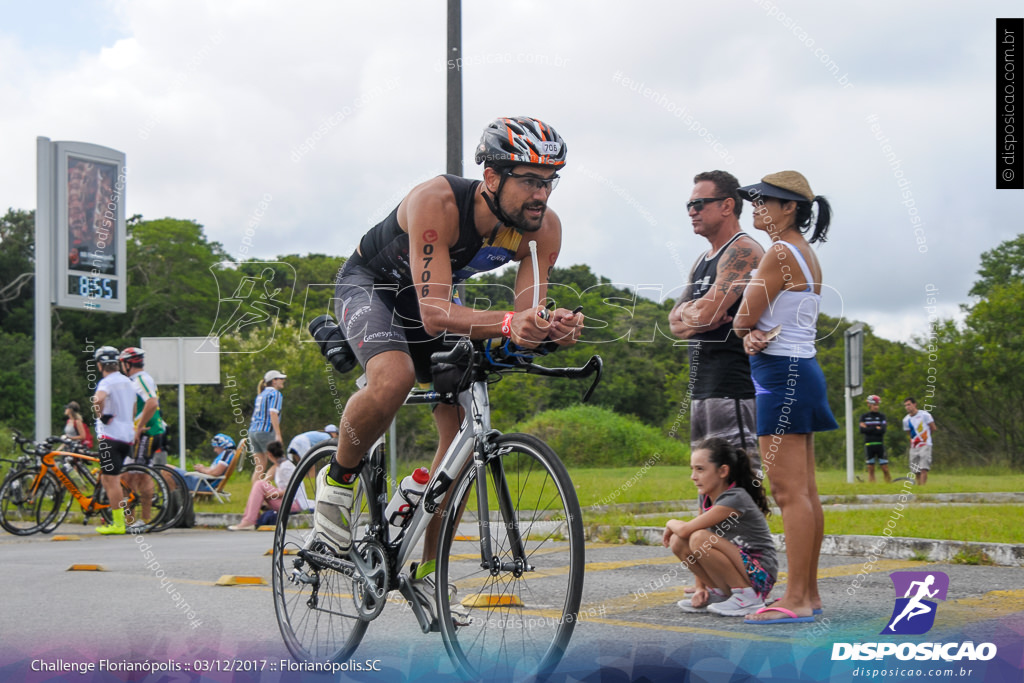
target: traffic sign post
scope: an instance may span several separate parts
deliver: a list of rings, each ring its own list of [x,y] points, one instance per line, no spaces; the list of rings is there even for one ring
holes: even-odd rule
[[[845,390],[847,479],[848,483],[854,483],[854,436],[853,397],[860,395],[863,391],[863,351],[864,327],[863,323],[856,323],[848,328],[844,333],[845,341]]]
[[[220,384],[220,354],[209,352],[210,337],[143,337],[140,345],[146,352],[146,369],[158,386],[164,384],[178,384],[178,403],[179,447],[180,465],[184,470],[186,449],[185,432],[185,409],[184,388],[186,384]]]

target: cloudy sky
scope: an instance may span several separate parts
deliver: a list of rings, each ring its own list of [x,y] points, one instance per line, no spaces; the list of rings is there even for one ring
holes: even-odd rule
[[[799,169],[836,210],[830,240],[818,250],[830,293],[825,312],[866,321],[884,336],[900,340],[926,331],[925,289],[934,288],[946,316],[965,303],[982,253],[1018,233],[1024,192],[995,190],[995,17],[1020,15],[1018,3],[885,2],[845,3],[745,0],[718,3],[466,1],[463,18],[465,176],[481,176],[470,156],[480,131],[495,116],[527,114],[554,124],[569,145],[569,163],[549,203],[563,219],[564,241],[560,264],[585,263],[614,282],[642,287],[647,297],[677,291],[706,242],[693,235],[684,207],[696,172],[723,167],[748,184],[775,170]],[[35,208],[35,136],[100,143],[128,154],[128,214],[195,219],[232,255],[265,258],[287,253],[350,254],[362,233],[389,212],[410,187],[445,170],[445,2],[222,2],[102,0],[28,3],[3,1],[0,14],[0,208]]]

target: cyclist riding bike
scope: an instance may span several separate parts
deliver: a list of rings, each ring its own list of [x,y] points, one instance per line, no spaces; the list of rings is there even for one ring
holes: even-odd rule
[[[347,434],[339,436],[336,457],[317,476],[314,528],[318,540],[338,554],[346,554],[352,544],[349,522],[360,469],[367,449],[384,433],[416,382],[431,382],[431,353],[441,350],[445,333],[483,339],[505,336],[522,347],[533,348],[550,339],[560,345],[574,345],[583,327],[583,315],[561,308],[548,313],[543,304],[549,277],[561,247],[561,225],[557,215],[546,207],[566,160],[566,144],[553,128],[531,117],[498,118],[486,127],[475,154],[476,163],[485,165],[482,182],[451,175],[439,176],[414,187],[387,218],[367,232],[339,275],[336,292],[336,312],[343,333],[366,374],[366,385],[350,397],[341,420]],[[453,303],[453,287],[476,273],[492,270],[512,261],[519,262],[513,312],[476,310]],[[433,605],[433,575],[440,522],[435,516],[425,534],[423,561],[413,569],[413,586],[426,605]],[[440,443],[431,468],[433,474],[464,417],[459,406],[442,404],[433,411]],[[530,241],[536,241],[536,259],[530,258]]]

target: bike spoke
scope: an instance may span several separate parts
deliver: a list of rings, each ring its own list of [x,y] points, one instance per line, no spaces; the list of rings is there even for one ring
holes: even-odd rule
[[[497,440],[508,448],[499,449],[500,464],[491,462],[487,469],[488,525],[494,561],[504,567],[493,576],[489,567],[480,567],[479,539],[462,535],[473,522],[467,519],[457,527],[450,512],[463,502],[475,510],[474,500],[481,492],[474,472],[467,471],[456,485],[455,494],[447,509],[438,557],[438,583],[454,585],[458,591],[455,600],[442,595],[443,612],[468,612],[470,624],[456,627],[448,617],[441,624],[447,647],[464,675],[471,678],[518,679],[550,671],[561,658],[574,626],[582,590],[583,540],[578,504],[567,474],[555,455],[541,441],[521,435],[510,435]]]

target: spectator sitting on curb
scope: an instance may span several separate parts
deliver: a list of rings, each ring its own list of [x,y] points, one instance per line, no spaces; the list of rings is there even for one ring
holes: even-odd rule
[[[280,509],[282,497],[295,470],[295,465],[288,458],[284,457],[283,448],[280,442],[275,441],[268,444],[268,450],[270,465],[267,475],[274,475],[274,485],[263,479],[253,482],[242,519],[239,524],[226,527],[231,531],[255,530],[260,511],[264,507],[276,511]],[[292,513],[311,507],[304,489],[300,487],[291,508]]]

